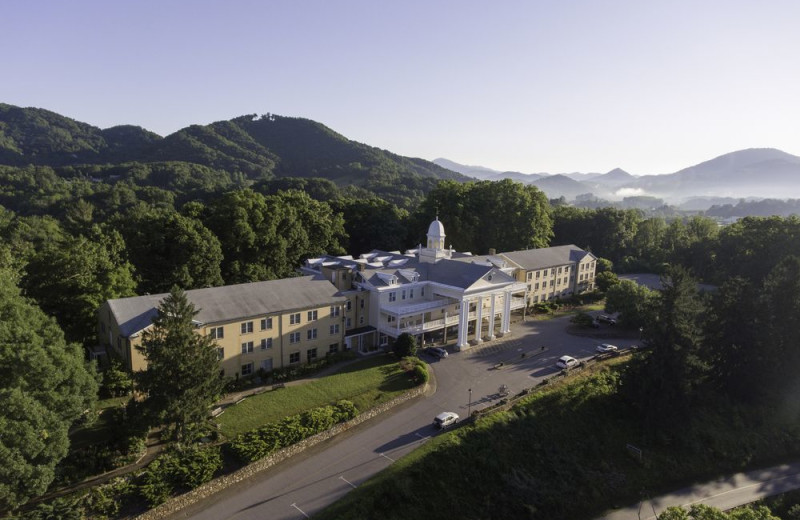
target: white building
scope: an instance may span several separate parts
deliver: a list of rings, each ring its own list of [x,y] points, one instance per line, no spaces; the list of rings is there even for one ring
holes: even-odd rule
[[[509,333],[511,312],[516,311],[524,312],[529,288],[529,272],[548,272],[552,261],[558,262],[558,279],[558,297],[578,292],[574,274],[585,264],[594,262],[594,257],[574,246],[531,251],[554,251],[548,255],[532,255],[525,251],[497,255],[479,256],[458,252],[446,247],[444,227],[437,217],[429,226],[426,246],[400,253],[375,250],[356,259],[351,256],[330,256],[308,259],[301,270],[304,274],[320,275],[336,284],[344,270],[350,283],[348,287],[340,287],[343,295],[358,291],[369,303],[368,328],[357,330],[358,336],[346,334],[345,343],[361,352],[389,344],[391,340],[403,333],[409,333],[424,341],[433,338],[446,342],[455,338],[458,350]],[[370,333],[377,334],[377,341],[370,340],[364,348],[364,337]],[[589,285],[581,284],[580,291],[589,290]]]

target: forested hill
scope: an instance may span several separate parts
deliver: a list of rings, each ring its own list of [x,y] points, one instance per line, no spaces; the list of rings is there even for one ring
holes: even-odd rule
[[[233,178],[242,178],[252,181],[283,177],[316,177],[331,180],[340,186],[360,186],[389,199],[393,198],[395,190],[406,192],[401,198],[414,198],[427,192],[441,179],[468,180],[468,178],[425,160],[404,157],[350,140],[319,123],[306,119],[269,115],[263,116],[249,115],[206,125],[192,125],[164,138],[140,127],[125,125],[103,130],[44,109],[18,107],[0,103],[0,164],[12,166],[37,165],[55,167],[72,167],[69,174],[74,175],[74,167],[85,165],[118,165],[128,163],[192,163],[224,172]],[[105,177],[94,167],[91,176]]]

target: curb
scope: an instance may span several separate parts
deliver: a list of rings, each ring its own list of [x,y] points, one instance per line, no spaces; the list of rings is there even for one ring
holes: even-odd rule
[[[187,507],[197,503],[233,485],[243,481],[305,450],[352,428],[407,401],[424,395],[430,385],[426,384],[411,390],[375,408],[371,409],[348,421],[282,449],[234,472],[214,479],[184,494],[170,499],[166,502],[136,517],[135,520],[159,520],[170,516]]]

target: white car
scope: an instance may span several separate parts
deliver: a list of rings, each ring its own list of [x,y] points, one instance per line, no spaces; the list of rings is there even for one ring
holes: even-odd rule
[[[443,412],[435,417],[433,423],[436,427],[440,429],[444,429],[458,422],[459,418],[459,415],[453,412]]]
[[[599,353],[607,353],[616,352],[618,351],[618,347],[610,344],[601,344],[596,347],[596,351]]]
[[[563,356],[556,362],[556,366],[562,369],[569,369],[574,367],[578,365],[579,361],[577,359],[570,356]]]

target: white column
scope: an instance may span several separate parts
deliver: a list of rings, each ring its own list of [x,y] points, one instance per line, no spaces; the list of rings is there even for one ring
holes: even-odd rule
[[[494,329],[495,323],[495,303],[496,295],[492,293],[491,298],[491,305],[489,321],[488,338],[490,341],[495,339]]]
[[[477,300],[476,309],[476,320],[475,337],[476,343],[480,344],[482,341],[482,319],[483,315],[482,312],[483,304],[482,299],[480,296]]]
[[[469,311],[469,303],[465,300],[461,300],[460,307],[458,329],[458,341],[457,346],[460,351],[468,346],[467,338]]]
[[[504,293],[504,304],[503,319],[502,332],[505,334],[510,332],[511,293],[509,290]]]

